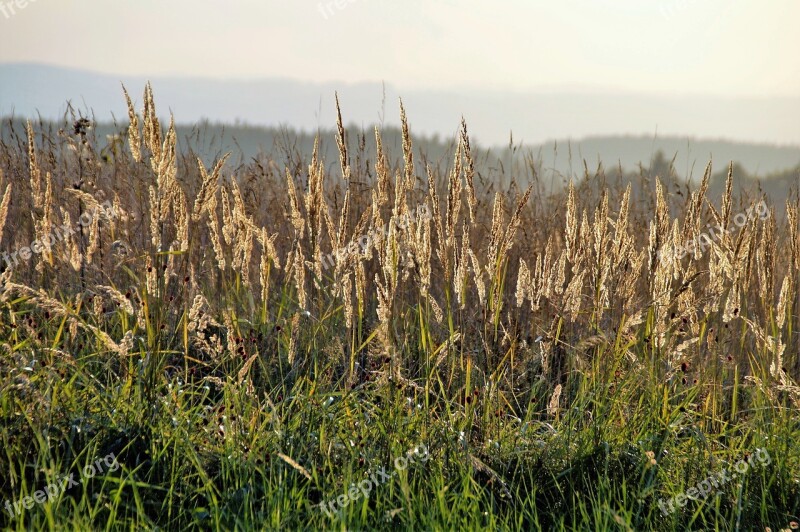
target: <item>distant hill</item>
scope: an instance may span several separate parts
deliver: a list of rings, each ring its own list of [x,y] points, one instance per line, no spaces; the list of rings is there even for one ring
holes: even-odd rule
[[[726,167],[733,161],[752,177],[762,178],[800,165],[800,147],[759,144],[718,140],[707,140],[673,137],[662,137],[654,138],[627,136],[608,136],[569,141],[553,141],[532,147],[535,152],[540,153],[543,167],[555,169],[566,175],[570,175],[570,169],[579,173],[583,172],[583,159],[587,161],[590,170],[594,170],[599,162],[603,162],[604,168],[612,170],[620,164],[625,170],[635,170],[641,163],[644,168],[649,168],[654,157],[661,151],[670,161],[675,157],[674,168],[678,176],[699,179],[710,160],[715,169]]]
[[[476,144],[488,149],[481,166],[522,173],[528,157],[535,159],[537,170],[558,181],[584,173],[584,160],[592,172],[600,160],[608,172],[620,165],[627,171],[636,171],[640,165],[647,170],[659,150],[669,160],[675,157],[674,168],[677,175],[697,178],[711,158],[718,170],[734,160],[749,176],[762,178],[797,167],[800,163],[800,98],[722,101],[692,97],[660,97],[572,94],[506,94],[476,91],[454,94],[432,91],[406,91],[403,96],[415,140],[432,159],[447,158],[463,112]],[[153,82],[159,111],[166,116],[171,110],[181,124],[202,124],[199,128],[184,127],[180,133],[185,138],[194,132],[196,141],[221,151],[233,150],[246,160],[261,151],[294,150],[306,155],[313,145],[313,132],[323,131],[326,158],[335,163],[335,146],[329,129],[335,124],[334,91],[339,91],[343,114],[354,137],[362,129],[371,143],[373,123],[383,123],[395,155],[400,155],[399,141],[393,134],[398,123],[397,91],[387,86],[385,105],[380,84],[340,85],[303,83],[283,80],[221,81],[206,79],[154,78]],[[90,109],[101,124],[115,117],[121,125],[128,119],[119,82],[124,82],[134,98],[139,100],[146,78],[125,76],[119,77],[83,71],[29,64],[0,64],[0,116],[62,118],[68,102],[85,113]],[[646,133],[659,124],[653,117],[671,117],[694,137]],[[794,138],[797,146],[699,138],[716,131],[730,138]],[[589,135],[594,131],[639,133],[626,135]],[[116,132],[114,128],[102,126],[99,137]],[[507,148],[512,128],[514,149]]]
[[[462,113],[477,144],[492,148],[498,163],[507,166],[513,159],[507,148],[512,130],[515,144],[536,155],[537,164],[557,175],[582,175],[584,158],[591,170],[600,159],[608,170],[620,164],[627,170],[635,170],[640,162],[646,167],[659,150],[675,162],[676,172],[697,177],[710,158],[719,168],[734,160],[751,175],[761,177],[800,165],[800,98],[740,99],[721,100],[708,97],[605,94],[506,93],[468,90],[458,92],[412,90],[402,92],[414,136],[446,147],[458,128]],[[313,84],[278,79],[221,81],[209,79],[153,78],[156,100],[160,113],[175,112],[176,120],[187,125],[204,119],[233,125],[225,128],[229,141],[235,140],[246,158],[263,148],[268,149],[283,135],[278,127],[284,125],[294,131],[307,132],[328,129],[335,125],[334,92],[339,91],[344,120],[371,135],[372,124],[398,125],[398,90],[378,84]],[[0,64],[0,116],[61,118],[69,100],[75,109],[92,110],[98,121],[127,119],[119,82],[124,82],[134,98],[139,100],[145,77],[117,76],[32,64]],[[244,123],[273,128],[247,127]],[[760,144],[745,139],[761,139]],[[785,144],[771,146],[767,141]]]
[[[479,182],[505,189],[513,180],[525,185],[535,174],[541,193],[558,192],[572,177],[579,180],[587,174],[592,182],[623,186],[628,182],[633,183],[635,192],[641,190],[643,184],[652,189],[653,177],[660,177],[664,183],[673,182],[669,189],[685,189],[687,175],[691,175],[695,182],[700,178],[710,158],[698,154],[692,166],[686,167],[667,150],[684,145],[676,139],[661,139],[653,143],[652,139],[610,137],[605,139],[590,139],[572,144],[562,143],[529,147],[489,148],[473,145]],[[177,126],[178,140],[183,162],[199,155],[209,167],[224,153],[231,152],[233,156],[228,163],[228,171],[253,165],[279,171],[286,165],[295,175],[303,175],[314,146],[315,134],[284,128],[273,128],[201,123]],[[718,198],[722,195],[729,161],[739,154],[753,158],[770,153],[774,160],[796,161],[797,149],[768,147],[724,142],[695,141],[689,145],[699,152],[703,149],[715,154],[709,198]],[[800,185],[800,163],[780,169],[751,175],[740,163],[734,163],[734,191],[746,191],[750,195],[764,191],[780,206],[785,198]],[[425,175],[427,165],[442,170],[451,166],[455,145],[454,140],[412,134],[417,171],[420,176]],[[374,133],[352,125],[347,130],[351,163],[368,175],[374,175]],[[101,155],[112,156],[111,146],[117,134],[124,142],[128,123],[107,123],[95,123],[90,136],[92,144]],[[333,129],[320,130],[320,155],[329,171],[339,174],[338,150]],[[25,120],[16,118],[0,121],[0,141],[18,145],[25,142]],[[385,127],[382,133],[383,144],[392,165],[402,164],[402,142],[399,128]],[[41,121],[34,124],[39,143],[42,136],[54,139],[62,132],[70,132],[69,121]],[[598,153],[605,149],[622,161],[622,169],[608,157],[600,161],[588,154],[593,150]],[[363,136],[364,152],[359,151]],[[570,151],[572,155],[571,169],[568,160]]]

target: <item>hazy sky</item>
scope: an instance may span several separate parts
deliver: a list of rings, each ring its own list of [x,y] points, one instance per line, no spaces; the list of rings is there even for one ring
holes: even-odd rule
[[[800,94],[800,0],[550,0],[134,0],[28,0],[29,6],[0,11],[0,62],[41,62],[117,74],[172,75],[248,78],[278,77],[315,81],[385,81],[399,88],[453,88],[462,87],[523,90],[568,89],[763,97]]]

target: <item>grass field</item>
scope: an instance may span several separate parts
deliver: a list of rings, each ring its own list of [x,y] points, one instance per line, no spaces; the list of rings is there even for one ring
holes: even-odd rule
[[[414,530],[796,530],[800,521],[800,243],[799,198],[733,197],[730,184],[721,198],[706,197],[711,166],[700,184],[647,175],[634,185],[615,181],[599,169],[554,194],[544,194],[534,173],[492,183],[477,175],[467,127],[463,124],[451,161],[437,165],[415,150],[403,110],[403,141],[398,154],[383,145],[380,133],[347,139],[340,114],[339,161],[256,159],[234,166],[221,154],[181,152],[172,125],[160,124],[149,86],[139,112],[128,98],[130,126],[103,148],[86,120],[74,116],[60,132],[29,126],[0,145],[0,451],[0,523],[5,529]],[[786,216],[775,217],[774,201],[785,201]]]

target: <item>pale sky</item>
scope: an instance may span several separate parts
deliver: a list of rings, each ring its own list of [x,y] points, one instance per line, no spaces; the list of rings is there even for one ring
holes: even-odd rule
[[[0,0],[0,62],[37,62],[124,75],[184,75],[223,78],[287,78],[299,80],[344,82],[383,81],[398,88],[480,88],[522,91],[553,90],[620,91],[642,93],[764,97],[800,95],[800,0],[491,0],[30,0],[24,9],[7,5],[27,0]]]

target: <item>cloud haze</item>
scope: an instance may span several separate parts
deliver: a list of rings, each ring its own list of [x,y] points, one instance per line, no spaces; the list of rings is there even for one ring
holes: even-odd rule
[[[784,0],[757,3],[740,0],[564,0],[557,2],[521,0],[492,1],[454,0],[158,0],[38,0],[9,18],[0,17],[0,62],[39,62],[119,74],[202,76],[221,78],[286,78],[308,81],[385,81],[400,88],[488,88],[501,90],[580,89],[654,93],[679,93],[754,97],[798,94],[800,90],[800,63],[792,58],[800,48],[796,22],[800,17],[800,1]]]

